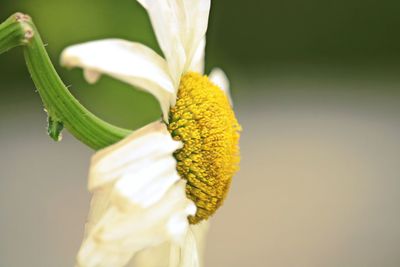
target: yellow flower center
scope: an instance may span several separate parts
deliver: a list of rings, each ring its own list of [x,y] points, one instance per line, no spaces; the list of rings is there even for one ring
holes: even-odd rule
[[[211,82],[208,78],[197,73],[189,72],[182,77],[178,92],[176,105],[170,109],[170,121],[168,128],[174,139],[183,142],[183,148],[174,153],[177,160],[177,170],[181,177],[187,180],[186,192],[188,197],[195,202],[197,209],[196,215],[189,218],[190,223],[195,224],[210,217],[222,204],[227,194],[233,176],[238,169],[240,159],[238,141],[241,128],[236,119],[228,99],[223,91]]]

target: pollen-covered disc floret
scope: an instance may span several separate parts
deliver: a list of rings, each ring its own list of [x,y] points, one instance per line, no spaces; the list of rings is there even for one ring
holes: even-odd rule
[[[177,160],[177,170],[181,177],[187,180],[186,192],[188,197],[195,202],[197,209],[196,215],[188,219],[194,224],[209,217],[222,205],[230,186],[232,177],[238,168],[240,158],[238,144],[240,127],[226,95],[220,88],[212,83],[208,78],[197,73],[189,72],[181,78],[176,105],[170,109],[170,121],[168,127],[171,134],[175,140],[183,141],[183,148],[175,152],[175,156]]]

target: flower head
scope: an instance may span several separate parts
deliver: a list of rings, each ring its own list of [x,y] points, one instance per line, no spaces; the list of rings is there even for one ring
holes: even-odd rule
[[[146,254],[144,250],[168,244],[170,252],[169,261],[172,266],[199,266],[202,235],[207,227],[207,220],[221,205],[228,191],[232,177],[238,168],[239,160],[238,144],[240,127],[232,110],[229,92],[229,83],[224,73],[219,69],[214,70],[209,77],[203,76],[204,66],[205,35],[208,23],[210,0],[138,0],[148,13],[165,58],[141,44],[117,39],[110,39],[75,45],[68,48],[62,53],[62,63],[69,67],[83,67],[87,82],[96,82],[103,73],[150,92],[157,98],[163,112],[163,120],[151,124],[139,130],[120,142],[97,153],[93,158],[89,178],[89,190],[94,194],[85,238],[78,256],[78,267],[112,267],[124,266],[131,261],[140,261]]]
[[[239,160],[238,144],[240,127],[231,108],[229,101],[224,92],[217,86],[210,82],[208,78],[197,73],[188,72],[181,79],[176,105],[170,109],[170,121],[168,128],[175,140],[183,141],[184,146],[174,154],[178,162],[177,167],[180,176],[187,180],[186,190],[188,197],[196,203],[197,209],[196,215],[190,218],[191,223],[196,223],[207,218],[215,212],[217,208],[221,206],[229,188],[233,174],[237,171]]]

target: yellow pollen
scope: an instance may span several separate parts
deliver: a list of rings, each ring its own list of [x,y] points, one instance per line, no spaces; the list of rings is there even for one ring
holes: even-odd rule
[[[240,127],[226,95],[220,88],[212,83],[208,78],[197,73],[190,72],[182,76],[178,92],[176,105],[170,109],[170,121],[168,128],[174,139],[182,142],[184,147],[174,153],[177,160],[177,170],[181,177],[187,180],[186,193],[189,198],[194,201],[197,207],[197,212],[195,216],[189,218],[190,223],[195,224],[210,217],[222,204],[227,194],[233,176],[238,169],[240,160],[238,143]]]

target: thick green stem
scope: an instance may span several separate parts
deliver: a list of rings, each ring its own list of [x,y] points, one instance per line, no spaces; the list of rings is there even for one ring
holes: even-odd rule
[[[10,24],[16,24],[8,27],[14,28],[17,24],[23,32],[28,26],[30,29],[29,35],[24,33],[18,44],[24,45],[24,53],[27,66],[33,80],[41,97],[49,117],[49,134],[54,140],[59,140],[59,134],[64,126],[78,139],[92,148],[97,150],[115,143],[119,141],[131,133],[130,130],[120,128],[110,124],[100,119],[91,113],[76,100],[63,83],[52,64],[37,30],[30,17],[24,15],[23,19],[11,20]]]
[[[27,41],[31,36],[33,32],[32,28],[24,21],[29,17],[20,13],[16,13],[0,25],[0,54],[1,54],[17,46],[22,45],[27,42]]]

